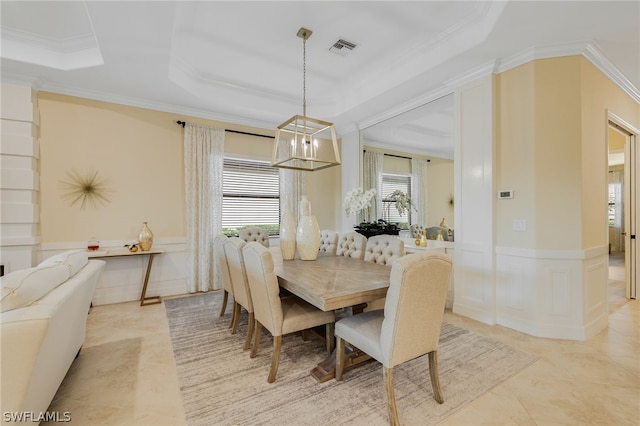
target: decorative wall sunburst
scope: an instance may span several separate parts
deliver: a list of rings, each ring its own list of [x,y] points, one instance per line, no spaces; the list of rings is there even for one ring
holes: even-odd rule
[[[71,170],[67,175],[67,180],[61,182],[62,190],[62,198],[68,202],[71,207],[79,203],[82,211],[89,205],[95,209],[99,204],[105,205],[111,201],[109,197],[112,191],[108,188],[106,180],[100,176],[98,170],[89,171],[82,174],[76,170]]]

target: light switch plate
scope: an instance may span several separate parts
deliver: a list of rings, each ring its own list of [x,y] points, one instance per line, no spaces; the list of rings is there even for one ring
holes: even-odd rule
[[[515,219],[514,218],[512,227],[513,231],[526,231],[526,220],[524,219]]]

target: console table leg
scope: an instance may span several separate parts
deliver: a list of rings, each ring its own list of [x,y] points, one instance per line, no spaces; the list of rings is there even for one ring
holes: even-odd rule
[[[146,297],[146,293],[148,282],[153,261],[155,253],[149,254],[149,259],[148,263],[142,291],[140,299],[140,306],[142,306],[154,304],[158,304],[162,302],[160,296]]]

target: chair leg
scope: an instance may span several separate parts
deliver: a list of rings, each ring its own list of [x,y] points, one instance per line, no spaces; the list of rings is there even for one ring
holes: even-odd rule
[[[344,368],[344,361],[345,343],[343,339],[337,336],[336,341],[336,358],[335,375],[335,379],[341,382]]]
[[[441,386],[439,380],[439,375],[437,359],[437,351],[433,351],[429,353],[429,369],[431,381],[432,386],[435,400],[440,404],[444,403],[444,398],[442,392]]]
[[[247,350],[249,348],[253,333],[255,319],[253,311],[249,313],[248,326],[247,334],[243,348],[243,350]]]
[[[387,408],[390,426],[399,426],[400,424],[398,417],[397,408],[395,399],[395,395],[393,385],[393,367],[389,368],[383,366],[383,377],[387,400]]]
[[[222,317],[224,314],[225,313],[228,299],[228,292],[225,290],[223,290],[223,301],[221,309],[219,315],[219,317]]]
[[[236,312],[238,308],[238,304],[237,304],[234,299],[233,303],[232,308],[231,320],[230,320],[228,328],[232,328],[233,327],[236,316]]]
[[[271,367],[270,372],[268,378],[268,383],[272,383],[275,381],[278,368],[279,364],[279,360],[281,351],[282,337],[281,335],[277,336],[273,336],[273,341],[274,345],[273,350]]]
[[[334,349],[335,344],[334,329],[335,324],[333,323],[330,323],[326,324],[326,348],[328,353],[331,353]]]
[[[254,338],[254,343],[251,351],[250,358],[255,358],[257,354],[257,351],[259,346],[262,328],[262,324],[256,320],[253,322],[255,323]]]
[[[233,321],[232,326],[232,334],[236,334],[237,332],[238,327],[240,319],[242,307],[236,302],[234,302],[234,308],[235,308]]]

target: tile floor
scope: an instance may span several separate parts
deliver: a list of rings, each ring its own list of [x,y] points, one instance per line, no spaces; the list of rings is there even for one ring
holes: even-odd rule
[[[444,421],[441,425],[615,425],[640,425],[640,302],[624,299],[624,285],[620,283],[620,260],[612,257],[610,272],[610,326],[588,341],[584,342],[537,338],[500,326],[490,326],[447,312],[444,317],[447,321],[504,342],[519,349],[540,355],[541,359],[529,367],[497,386]],[[81,356],[75,361],[50,407],[51,411],[70,412],[74,425],[184,425],[185,421],[164,305],[141,306],[132,302],[94,307],[89,315],[87,337]]]

